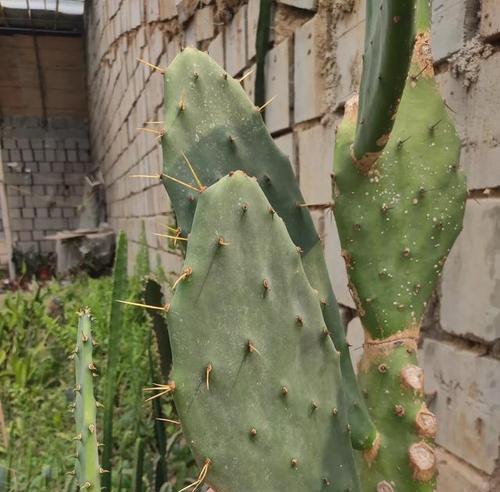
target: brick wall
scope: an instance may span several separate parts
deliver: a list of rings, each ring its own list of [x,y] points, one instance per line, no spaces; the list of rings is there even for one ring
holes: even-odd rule
[[[80,119],[64,118],[51,118],[45,125],[39,117],[4,117],[0,124],[0,142],[11,230],[14,246],[24,251],[32,250],[42,253],[47,253],[54,250],[55,243],[44,239],[46,235],[75,227],[78,207],[82,201],[84,176],[90,166],[89,159],[88,125]]]
[[[500,4],[492,0],[434,0],[433,11],[434,54],[442,93],[454,114],[463,142],[462,165],[468,174],[471,193],[466,215],[465,228],[446,265],[438,295],[433,302],[425,322],[425,337],[420,356],[427,375],[427,391],[433,395],[431,405],[441,422],[438,438],[441,469],[439,491],[494,491],[494,477],[499,475],[500,413],[498,378],[500,367],[500,299],[498,295],[500,250],[500,125],[496,122],[500,113],[500,52],[496,49],[500,31]],[[130,173],[155,174],[161,170],[161,153],[154,135],[136,132],[148,122],[162,120],[162,76],[136,62],[138,57],[165,68],[184,44],[207,50],[233,76],[242,76],[254,66],[256,29],[259,7],[259,0],[196,1],[152,0],[145,2],[92,1],[88,13],[88,48],[91,146],[94,160],[100,165],[106,180],[108,216],[113,227],[126,230],[136,250],[142,221],[146,223],[148,245],[152,253],[158,252],[167,271],[179,271],[179,255],[164,248],[166,243],[153,234],[171,220],[169,201],[161,186],[150,180],[133,180],[126,177]],[[271,51],[267,58],[266,93],[277,98],[266,110],[266,121],[278,145],[290,158],[307,202],[328,202],[331,198],[330,180],[335,125],[341,118],[345,101],[359,86],[364,32],[364,1],[282,0],[275,4]],[[346,275],[332,213],[314,211],[314,219],[323,241],[337,298],[344,306],[355,307],[346,287]],[[360,322],[356,317],[348,324],[354,358],[360,353]],[[252,98],[254,78],[250,75],[243,83]]]

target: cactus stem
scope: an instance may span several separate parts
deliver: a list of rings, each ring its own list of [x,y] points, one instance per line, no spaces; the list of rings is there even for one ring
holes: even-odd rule
[[[254,73],[256,69],[254,68],[250,70],[239,79],[238,78],[238,83],[241,83],[247,78]],[[227,78],[227,73],[226,76]]]
[[[194,178],[198,186],[200,192],[202,192],[207,188],[201,182],[193,167],[191,163],[184,152],[181,152],[185,162]]]
[[[192,273],[192,268],[190,267],[185,268],[182,273],[175,282],[172,287],[172,290],[176,290],[175,289],[180,282],[188,278]]]
[[[276,99],[277,95],[276,95],[272,97],[266,102],[261,106],[257,108],[259,112],[261,112]]]
[[[141,307],[141,308],[158,310],[168,312],[170,308],[170,304],[166,304],[163,306],[156,306],[139,303],[128,301],[120,300],[116,300],[116,302],[136,307]]]
[[[207,458],[205,461],[203,466],[197,478],[194,482],[180,490],[179,492],[183,492],[188,490],[191,489],[195,492],[205,479],[209,469],[212,463],[211,459]]]
[[[211,363],[209,363],[206,368],[205,371],[205,377],[207,390],[211,389],[210,388],[210,376],[213,369],[213,367]]]
[[[180,421],[164,418],[156,418],[156,420],[161,421],[162,421],[176,425],[181,425],[181,423]]]
[[[172,393],[175,389],[176,386],[174,382],[170,382],[172,383],[165,384],[165,385],[154,383],[154,387],[148,388],[144,388],[144,391],[154,391],[158,392],[154,395],[146,399],[145,402],[148,402],[152,400],[160,397],[166,394]]]
[[[162,75],[166,73],[166,69],[162,69],[162,68],[155,65],[140,58],[137,58],[137,62],[138,61],[143,64],[162,74]]]

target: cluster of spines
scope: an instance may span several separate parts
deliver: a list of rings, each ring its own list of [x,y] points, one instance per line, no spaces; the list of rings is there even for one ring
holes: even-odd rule
[[[99,465],[96,419],[97,408],[101,405],[95,400],[93,379],[98,372],[93,360],[93,347],[94,343],[91,330],[92,319],[89,308],[84,308],[79,313],[79,321],[76,347],[71,356],[75,362],[75,368],[76,384],[74,388],[74,402],[72,406],[74,411],[76,426],[76,434],[73,439],[76,444],[76,464],[74,473],[76,474],[79,489],[91,492],[101,492],[101,474],[105,472]]]

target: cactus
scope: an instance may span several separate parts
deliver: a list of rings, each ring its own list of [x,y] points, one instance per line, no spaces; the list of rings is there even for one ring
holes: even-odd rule
[[[96,413],[97,405],[94,394],[94,386],[93,381],[96,369],[92,358],[93,344],[91,329],[91,318],[89,309],[84,309],[79,314],[79,322],[76,348],[74,353],[76,382],[74,408],[76,427],[76,435],[74,439],[76,443],[76,471],[77,481],[80,490],[87,490],[91,492],[101,492],[101,474],[103,470],[99,467],[96,422]]]
[[[358,389],[336,303],[332,290],[320,242],[308,209],[301,194],[289,161],[277,148],[264,125],[259,109],[252,104],[238,82],[233,79],[206,54],[187,47],[171,64],[165,72],[165,98],[167,102],[164,121],[165,129],[161,136],[164,160],[164,172],[161,177],[171,199],[182,235],[186,237],[190,231],[197,202],[202,190],[230,172],[240,169],[257,178],[271,205],[284,220],[292,240],[302,251],[302,264],[311,285],[319,291],[322,302],[324,319],[335,344],[341,355],[341,367],[344,386],[349,405],[349,418],[352,428],[352,441],[354,446],[361,449],[371,447],[375,438],[375,430]]]
[[[465,178],[458,169],[460,142],[435,83],[429,43],[430,9],[428,0],[418,0],[415,18],[417,34],[413,56],[392,131],[384,138],[385,148],[378,148],[376,159],[358,161],[355,148],[370,148],[363,143],[363,132],[374,133],[367,125],[377,125],[378,115],[365,114],[370,105],[368,89],[376,83],[371,79],[370,44],[366,46],[365,65],[359,107],[365,116],[357,115],[357,101],[353,100],[347,105],[344,119],[337,132],[335,155],[335,214],[352,292],[365,332],[365,348],[359,371],[359,383],[378,431],[376,444],[364,453],[361,476],[364,491],[432,491],[436,462],[432,445],[436,430],[436,417],[426,408],[423,398],[423,374],[417,363],[416,352],[421,319],[427,302],[434,289],[446,258],[462,226],[466,193]],[[374,36],[373,29],[387,29],[387,23],[372,20],[368,1],[367,36]],[[385,116],[395,114],[394,102],[387,106]],[[396,1],[380,4],[385,8]],[[401,67],[407,62],[402,53]]]
[[[114,301],[127,298],[128,287],[127,274],[127,239],[125,234],[121,232],[118,237],[113,275],[112,301],[110,311],[108,335],[108,357],[105,377],[104,394],[103,450],[102,455],[102,464],[103,468],[110,471],[103,476],[102,485],[105,491],[110,492],[111,488],[111,464],[113,444],[113,414],[117,384],[118,368],[120,357],[120,340],[123,323],[123,305]]]
[[[186,437],[202,470],[193,487],[205,480],[217,490],[229,492],[270,490],[319,491],[331,486],[332,490],[356,492],[359,487],[350,440],[350,431],[341,380],[339,356],[329,336],[322,314],[318,292],[312,288],[305,274],[298,250],[291,240],[284,223],[273,209],[256,181],[240,171],[221,179],[205,191],[199,199],[188,244],[183,273],[179,279],[167,317],[174,363],[171,383],[158,388],[159,392],[172,391]]]

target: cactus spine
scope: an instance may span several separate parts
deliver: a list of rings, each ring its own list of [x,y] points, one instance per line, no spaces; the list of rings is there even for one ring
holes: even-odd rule
[[[74,355],[76,380],[75,393],[75,409],[76,435],[74,439],[76,443],[76,473],[79,489],[91,492],[100,492],[101,488],[100,476],[101,470],[98,459],[98,447],[96,429],[96,404],[93,381],[96,369],[92,358],[93,344],[91,329],[91,317],[89,309],[84,309],[79,314],[79,322],[76,347]]]
[[[460,142],[435,83],[429,42],[430,8],[428,0],[418,0],[415,17],[416,35],[409,73],[404,72],[405,83],[401,101],[394,90],[384,104],[384,72],[374,73],[373,66],[385,66],[370,60],[375,50],[367,41],[358,112],[356,99],[348,103],[343,121],[337,132],[335,155],[335,214],[352,292],[365,330],[365,348],[359,371],[359,383],[378,431],[376,445],[363,453],[361,476],[364,491],[433,491],[436,463],[433,444],[436,431],[436,417],[426,408],[423,398],[423,373],[417,362],[416,353],[421,319],[447,256],[462,226],[466,193],[465,178],[458,169]],[[367,1],[367,40],[389,38],[388,34],[376,34],[377,30],[395,30],[414,15],[408,9],[406,13],[408,18],[385,16],[398,1],[380,2],[380,11]],[[368,142],[375,141],[370,135],[382,135],[375,150]],[[398,53],[401,67],[407,67],[406,53]],[[381,45],[378,49],[390,51],[391,47]],[[406,36],[400,44],[408,46]]]

